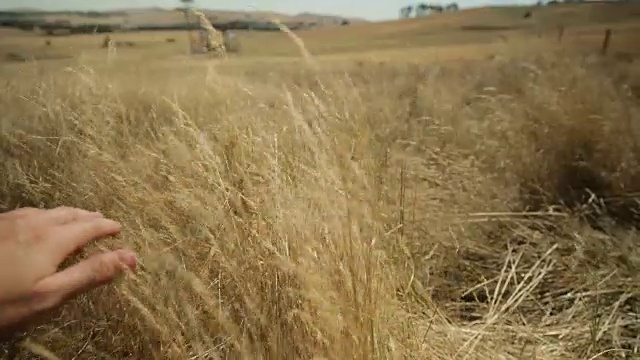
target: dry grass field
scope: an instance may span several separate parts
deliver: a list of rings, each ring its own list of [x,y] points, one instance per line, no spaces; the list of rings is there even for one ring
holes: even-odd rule
[[[460,30],[460,26],[484,23],[473,13],[457,18],[380,23],[299,33],[314,59],[304,62],[292,40],[282,33],[241,33],[242,51],[222,61],[186,55],[186,34],[119,34],[116,39],[137,44],[108,57],[97,36],[54,37],[49,47],[40,36],[6,31],[0,39],[0,54],[19,53],[25,61],[5,56],[0,61],[0,159],[0,211],[22,206],[76,206],[100,211],[124,224],[123,234],[100,245],[110,247],[124,244],[140,252],[141,270],[62,309],[54,321],[35,329],[20,346],[4,346],[6,358],[122,359],[632,359],[640,357],[640,204],[640,67],[633,47],[637,18],[569,26],[561,43],[551,20],[523,30]],[[598,55],[603,27],[615,29],[609,55]]]

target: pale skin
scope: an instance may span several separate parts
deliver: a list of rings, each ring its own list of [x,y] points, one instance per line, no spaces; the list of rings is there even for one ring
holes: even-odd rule
[[[106,218],[100,213],[67,207],[59,207],[54,209],[46,209],[24,208],[0,214],[0,338],[4,338],[19,330],[26,330],[37,322],[44,319],[63,304],[81,294],[110,283],[119,275],[126,271],[134,270],[137,262],[135,254],[129,250],[121,249],[94,254],[64,269],[60,269],[61,263],[93,241],[119,234],[121,227],[119,223]]]

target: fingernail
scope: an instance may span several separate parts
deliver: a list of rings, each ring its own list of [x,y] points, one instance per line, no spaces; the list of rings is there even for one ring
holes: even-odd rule
[[[103,218],[99,218],[101,219],[93,219],[93,221],[98,221],[111,231],[118,232],[121,230],[122,226],[119,222],[109,219]]]
[[[135,270],[137,263],[137,261],[136,254],[130,251],[124,250],[119,252],[119,256],[120,260],[132,270]]]

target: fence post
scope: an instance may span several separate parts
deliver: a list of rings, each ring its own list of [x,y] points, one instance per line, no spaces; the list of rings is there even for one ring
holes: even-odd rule
[[[558,29],[558,41],[561,42],[564,34],[564,29],[565,31],[564,25],[560,25]]]
[[[602,47],[601,51],[602,55],[606,55],[607,52],[610,44],[610,41],[612,33],[611,29],[606,29],[602,45]]]

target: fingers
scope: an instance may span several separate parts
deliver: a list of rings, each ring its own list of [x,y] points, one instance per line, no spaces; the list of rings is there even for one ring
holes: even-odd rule
[[[45,226],[62,225],[85,219],[104,217],[101,213],[88,211],[81,209],[69,207],[58,207],[50,210],[47,210],[40,214],[38,221],[39,225]]]
[[[110,236],[116,235],[121,231],[121,226],[118,222],[100,217],[87,217],[71,223],[56,227],[50,237],[50,240],[47,245],[57,254],[59,261],[61,261],[77,250],[82,248],[92,241]]]
[[[53,311],[69,300],[80,294],[111,282],[120,274],[126,271],[135,270],[137,263],[135,254],[127,250],[119,250],[110,252],[97,254],[61,272],[56,273],[38,282],[32,289],[29,296],[6,303],[0,308],[0,331],[0,341],[4,331],[11,332],[26,328],[34,322],[40,322],[51,315]]]
[[[69,256],[82,248],[91,241],[118,234],[121,228],[120,223],[104,218],[101,213],[70,207],[58,207],[50,210],[31,208],[23,208],[9,212],[0,215],[0,220],[23,222],[22,225],[18,225],[15,230],[21,236],[34,243],[44,247],[42,254],[52,266],[56,267]]]
[[[0,220],[14,220],[31,216],[37,215],[45,211],[45,210],[29,207],[20,208],[0,214]]]
[[[47,294],[43,300],[43,306],[49,309],[55,308],[61,303],[74,297],[80,294],[109,283],[115,279],[119,274],[129,270],[135,270],[137,263],[135,254],[127,250],[119,250],[95,255],[77,264],[40,281],[36,286],[36,293],[43,294]]]
[[[93,240],[118,234],[121,230],[121,225],[117,222],[104,218],[102,214],[69,207],[60,207],[50,210],[24,208],[0,214],[0,220],[2,240],[7,242],[0,255],[8,255],[0,261],[8,260],[9,267],[19,264],[33,269],[33,271],[20,271],[12,276],[25,285],[15,297],[5,298],[0,306],[0,327],[19,325],[30,319],[34,319],[58,307],[67,300],[79,294],[110,282],[119,274],[125,271],[135,269],[137,262],[134,254],[125,250],[121,250],[95,255],[60,272],[55,272],[64,259]],[[24,255],[24,259],[16,259],[17,255]],[[31,246],[21,246],[27,243]]]
[[[63,206],[52,209],[42,209],[27,207],[14,210],[1,214],[0,215],[0,219],[11,220],[28,219],[33,225],[42,226],[60,225],[79,220],[83,218],[94,217],[102,217],[102,214],[81,209]]]

